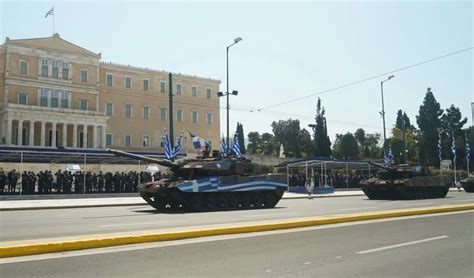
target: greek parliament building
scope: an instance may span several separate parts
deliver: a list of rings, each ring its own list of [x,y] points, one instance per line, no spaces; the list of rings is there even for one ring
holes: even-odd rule
[[[42,148],[103,148],[107,147],[135,151],[162,152],[165,130],[169,125],[169,94],[168,72],[119,64],[102,62],[100,53],[95,53],[62,39],[57,33],[50,37],[12,40],[7,37],[4,44],[0,46],[0,136],[2,145]],[[210,144],[218,147],[220,129],[218,92],[220,81],[212,79],[173,73],[173,111],[175,137],[185,131],[184,152],[193,151],[192,144],[188,131],[208,140]]]

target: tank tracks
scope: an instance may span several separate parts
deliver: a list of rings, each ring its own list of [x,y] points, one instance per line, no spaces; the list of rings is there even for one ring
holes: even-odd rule
[[[398,187],[378,185],[363,185],[362,188],[363,191],[369,199],[378,200],[404,200],[421,199],[444,198],[447,194],[449,190],[449,186],[431,186],[409,187]]]
[[[141,196],[146,202],[159,211],[173,211],[180,210],[201,212],[206,211],[221,211],[234,210],[257,209],[271,208],[275,207],[282,197],[284,193],[284,189],[278,189],[274,191],[253,191],[231,192],[206,192],[186,193],[182,192],[177,189],[171,189],[164,192],[158,192],[154,193],[146,192],[141,192]]]

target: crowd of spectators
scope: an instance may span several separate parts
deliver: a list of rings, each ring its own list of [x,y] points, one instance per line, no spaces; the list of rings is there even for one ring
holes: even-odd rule
[[[109,193],[130,192],[138,192],[137,188],[139,183],[160,179],[160,173],[156,172],[153,176],[150,172],[141,172],[131,171],[126,173],[124,172],[86,172],[78,171],[74,173],[67,171],[58,170],[54,175],[51,171],[41,171],[37,173],[30,171],[25,171],[21,174],[15,170],[7,172],[0,170],[0,194],[38,194],[46,194],[59,193],[63,194],[78,193],[100,193],[105,192]]]
[[[322,175],[315,173],[313,178],[315,187],[319,187],[330,186],[336,188],[345,188],[347,187],[352,188],[356,188],[360,187],[360,182],[369,178],[373,177],[373,174],[369,177],[367,174],[359,173],[350,173],[347,175],[344,173],[330,173],[326,175]],[[303,187],[307,186],[307,179],[305,173],[296,173],[290,175],[289,180],[289,186],[296,187]]]

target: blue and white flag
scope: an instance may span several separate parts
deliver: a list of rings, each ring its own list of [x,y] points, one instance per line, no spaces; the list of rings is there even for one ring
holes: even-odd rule
[[[442,161],[442,147],[441,138],[441,134],[439,131],[438,135],[439,139],[438,140],[438,148],[439,160]]]
[[[228,149],[225,138],[223,137],[225,136],[222,136],[221,141],[220,150],[221,156],[225,156],[227,154],[228,150]]]
[[[235,134],[233,139],[232,150],[239,159],[241,155],[239,141],[238,143],[238,138],[237,134]]]
[[[454,131],[452,131],[452,144],[451,149],[453,157],[453,161],[456,161],[456,147],[455,142]]]
[[[167,133],[165,135],[164,145],[165,151],[165,155],[166,159],[172,159],[173,157],[173,152],[169,137]]]
[[[389,164],[390,166],[393,162],[393,155],[391,147],[389,149],[388,156]]]
[[[467,139],[467,135],[465,135],[465,140],[466,144],[465,148],[466,154],[467,165],[468,164],[470,163],[470,151],[471,153],[470,145]]]
[[[193,145],[195,149],[200,149],[206,146],[207,144],[207,143],[204,139],[192,134],[190,131],[190,137],[191,135]]]
[[[172,154],[172,158],[178,157],[177,156],[179,153],[181,149],[182,145],[183,138],[183,134],[181,134],[177,141],[176,145],[174,146]]]
[[[46,18],[50,15],[54,16],[54,6],[45,14],[45,18]]]
[[[383,156],[384,160],[384,165],[387,166],[389,165],[389,161],[387,153],[386,153],[384,149],[384,158]]]

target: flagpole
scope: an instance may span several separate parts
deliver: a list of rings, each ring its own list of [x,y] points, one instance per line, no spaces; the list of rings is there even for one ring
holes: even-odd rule
[[[469,144],[467,140],[467,129],[465,132],[465,144],[466,148],[465,149],[466,153],[466,157],[467,173],[468,178],[469,176],[469,172],[470,174],[469,170],[470,158],[470,149]]]

